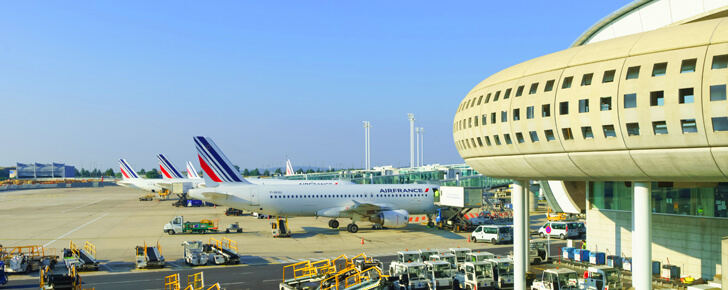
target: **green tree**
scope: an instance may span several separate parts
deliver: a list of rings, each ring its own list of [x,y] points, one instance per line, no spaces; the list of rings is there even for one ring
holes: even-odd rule
[[[146,177],[151,179],[155,178],[159,178],[160,176],[160,175],[156,168],[154,168],[150,171],[145,173],[145,175]]]
[[[307,174],[314,173],[315,173],[313,169],[309,168],[306,172]]]
[[[245,176],[249,176],[251,175],[248,169],[246,167],[243,172],[244,177]]]
[[[254,170],[250,172],[250,175],[253,176],[260,176],[260,173],[258,169],[256,167]]]
[[[303,169],[300,168],[294,172],[298,173],[296,174],[303,174],[304,173]]]
[[[82,167],[80,174],[81,172],[81,177],[90,177],[90,172],[87,170],[83,168]]]
[[[103,175],[106,176],[115,176],[115,174],[112,168],[110,168],[106,171],[105,171]]]
[[[138,173],[140,175],[146,175],[146,171],[142,168]],[[155,169],[156,171],[156,168]]]
[[[282,175],[283,173],[282,174],[282,170],[281,168],[277,168],[274,173],[277,174]]]
[[[116,178],[121,178],[122,177],[122,173],[120,172],[115,174]]]
[[[239,171],[240,167],[238,165],[234,165],[234,166],[239,173]]]
[[[79,168],[74,168],[75,172],[75,177],[81,177],[81,172],[77,169]]]

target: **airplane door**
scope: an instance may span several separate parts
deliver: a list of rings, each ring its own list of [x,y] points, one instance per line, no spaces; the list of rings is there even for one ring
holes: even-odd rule
[[[253,189],[250,189],[250,204],[251,206],[255,206],[259,205],[259,193],[257,188]]]

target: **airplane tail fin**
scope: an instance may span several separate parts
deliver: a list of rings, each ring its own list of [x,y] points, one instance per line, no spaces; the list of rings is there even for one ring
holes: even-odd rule
[[[191,179],[201,179],[200,175],[197,172],[192,163],[193,162],[187,161],[187,170],[188,178]]]
[[[179,172],[173,164],[162,154],[158,154],[157,156],[158,158],[161,171],[165,179],[180,179],[184,178]]]
[[[286,165],[286,175],[294,175],[294,173],[290,160],[287,160]]]
[[[119,162],[122,175],[124,179],[138,179],[139,177],[138,175],[132,168],[125,159],[119,159]]]
[[[207,182],[209,179],[215,183],[244,183],[249,184],[251,183],[244,179],[240,173],[213,141],[212,139],[207,137],[198,136],[193,138],[198,152],[198,159],[203,170],[206,183],[209,187],[211,186]]]

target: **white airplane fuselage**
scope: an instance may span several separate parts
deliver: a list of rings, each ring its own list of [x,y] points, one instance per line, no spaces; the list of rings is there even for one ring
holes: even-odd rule
[[[438,208],[434,203],[434,189],[439,189],[439,185],[423,185],[419,184],[401,185],[351,185],[347,186],[315,185],[300,186],[290,185],[220,184],[216,187],[195,189],[189,191],[190,198],[199,199],[205,201],[238,209],[273,215],[293,217],[307,217],[318,216],[336,218],[350,218],[352,214],[346,210],[354,207],[358,204],[370,204],[380,206],[379,212],[387,209],[396,210],[405,210],[410,214],[434,214]]]
[[[124,179],[121,181],[117,181],[117,184],[125,187],[139,189],[152,192],[159,192],[162,188],[156,184],[164,180],[160,179],[150,179],[137,178],[133,179]]]

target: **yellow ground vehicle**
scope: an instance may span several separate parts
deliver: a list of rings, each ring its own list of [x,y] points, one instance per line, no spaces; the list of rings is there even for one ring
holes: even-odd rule
[[[575,220],[575,218],[573,218],[571,214],[565,213],[556,213],[551,209],[550,208],[547,212],[547,220],[553,222],[560,221]]]

